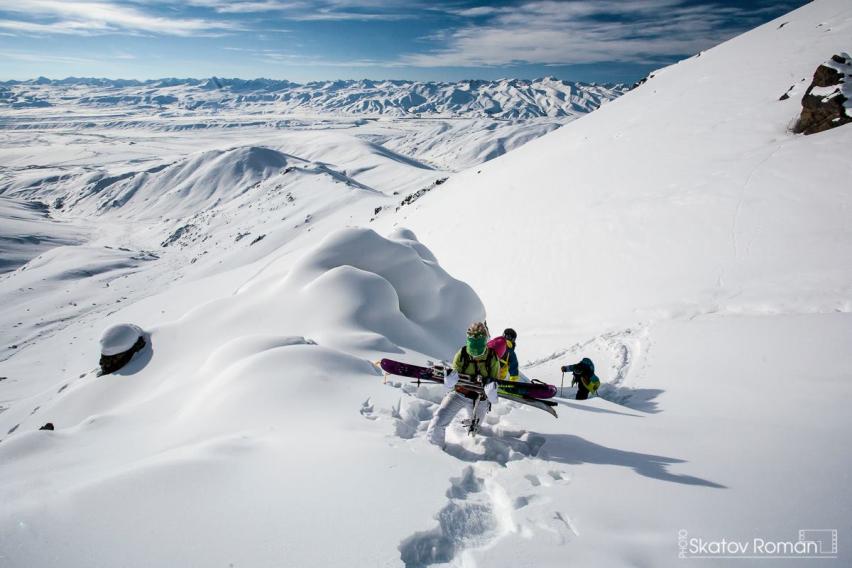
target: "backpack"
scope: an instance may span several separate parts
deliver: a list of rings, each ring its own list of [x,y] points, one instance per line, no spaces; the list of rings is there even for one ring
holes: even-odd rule
[[[493,361],[496,356],[493,349],[487,348],[487,354],[484,361],[479,361],[475,360],[468,354],[466,345],[461,348],[461,368],[464,372],[472,362],[474,364],[475,374],[478,374],[484,377],[488,377],[490,372],[491,366]],[[486,372],[481,374],[479,364],[484,362]]]
[[[596,375],[592,375],[592,377],[588,379],[589,385],[587,389],[592,395],[596,394],[601,384],[599,379]]]
[[[503,336],[493,338],[489,341],[486,346],[494,351],[499,359],[504,360],[505,355],[508,350],[506,339]]]

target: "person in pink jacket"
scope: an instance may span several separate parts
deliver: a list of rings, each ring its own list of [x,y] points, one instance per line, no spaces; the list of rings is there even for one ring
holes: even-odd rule
[[[500,361],[500,379],[504,380],[507,378],[512,381],[519,381],[519,367],[517,357],[515,353],[515,345],[517,338],[517,334],[513,328],[508,328],[502,333],[504,335],[491,339],[486,346],[494,351]]]

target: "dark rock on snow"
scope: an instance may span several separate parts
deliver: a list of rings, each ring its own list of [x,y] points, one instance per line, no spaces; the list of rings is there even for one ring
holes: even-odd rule
[[[139,337],[136,343],[127,351],[113,355],[101,355],[99,364],[101,369],[101,374],[109,374],[118,371],[128,363],[134,354],[144,348],[145,342],[144,337]]]
[[[844,53],[840,55],[835,55],[828,61],[818,67],[811,84],[808,88],[802,100],[802,112],[794,128],[795,133],[814,134],[852,122],[849,100],[852,95],[852,59],[848,54]]]
[[[132,358],[134,354],[146,347],[145,334],[141,328],[132,324],[119,324],[111,327],[105,331],[101,339],[101,354],[100,361],[101,375],[113,373],[125,366]]]

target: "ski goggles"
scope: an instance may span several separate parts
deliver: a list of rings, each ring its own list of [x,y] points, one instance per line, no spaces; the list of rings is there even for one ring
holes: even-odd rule
[[[485,351],[486,347],[486,337],[468,337],[466,344],[468,354],[472,357],[478,357],[482,355]]]

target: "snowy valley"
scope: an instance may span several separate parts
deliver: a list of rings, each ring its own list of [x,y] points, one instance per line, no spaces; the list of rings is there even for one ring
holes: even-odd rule
[[[806,93],[828,100],[849,88],[809,87],[820,64],[845,73],[852,34],[852,8],[846,0],[820,0],[656,73],[634,89],[545,80],[444,83],[346,81],[304,84],[264,80],[38,81],[0,83],[0,516],[0,565],[14,567],[239,566],[656,566],[761,564],[767,555],[698,557],[689,540],[796,541],[808,529],[835,536],[808,557],[775,558],[780,564],[842,566],[852,555],[852,491],[849,487],[852,378],[852,160],[852,124],[804,135],[795,133]],[[514,327],[523,376],[559,385],[557,417],[501,399],[475,438],[452,426],[445,449],[427,443],[424,432],[444,394],[443,386],[383,374],[374,363],[383,356],[418,364],[451,360],[471,322],[487,319],[493,334]],[[145,345],[122,370],[98,376],[99,340],[107,327],[126,322],[141,327]],[[559,367],[591,357],[603,382],[598,397],[579,402]]]

